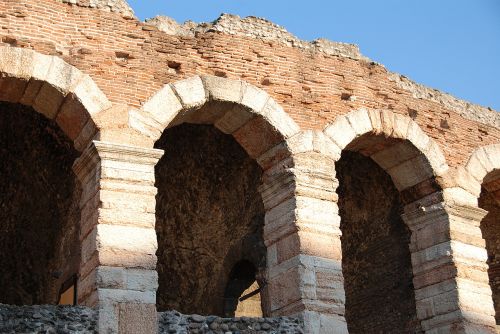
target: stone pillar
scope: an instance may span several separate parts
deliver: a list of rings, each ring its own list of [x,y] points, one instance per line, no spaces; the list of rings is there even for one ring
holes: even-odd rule
[[[99,318],[98,327],[100,333],[157,333],[156,310],[156,293],[157,287],[156,258],[157,242],[155,228],[155,196],[157,191],[154,185],[155,180],[154,167],[164,151],[153,149],[147,149],[94,141],[75,163],[74,170],[82,184],[81,213],[81,227],[80,238],[82,247],[80,273],[78,288],[78,303],[99,308]]]
[[[479,224],[486,213],[483,209],[462,205],[448,205],[440,201],[432,204],[423,205],[416,203],[406,205],[403,217],[412,232],[410,248],[412,255],[412,261],[417,312],[417,316],[421,321],[422,329],[427,333],[495,333],[494,311],[488,277],[487,255]]]
[[[334,162],[332,158],[313,152],[296,155],[292,158],[279,163],[265,172],[263,185],[261,191],[266,211],[264,237],[268,254],[267,291],[270,301],[270,316],[300,316],[304,322],[306,333],[348,333],[344,315],[345,296],[341,264],[340,221],[338,214],[336,187],[338,183],[335,177]]]

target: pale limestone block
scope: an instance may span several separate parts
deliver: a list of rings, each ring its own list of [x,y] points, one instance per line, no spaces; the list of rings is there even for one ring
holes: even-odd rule
[[[394,114],[394,122],[393,137],[395,138],[406,139],[407,134],[410,120],[412,120],[410,118],[399,114]]]
[[[433,172],[431,167],[425,157],[420,155],[412,159],[406,161],[386,171],[391,177],[397,189],[401,191],[415,185],[432,177],[433,177]]]
[[[98,211],[98,220],[101,224],[130,226],[146,228],[154,228],[156,219],[154,213],[140,212],[133,209],[107,209],[99,208]]]
[[[422,152],[424,152],[428,145],[430,138],[425,134],[417,123],[413,121],[409,121],[408,131],[406,137],[406,139],[410,141],[416,148]]]
[[[98,288],[97,290],[100,303],[108,304],[115,303],[132,303],[155,304],[156,302],[156,291],[141,291],[121,289],[114,289]]]
[[[376,110],[369,110],[368,113],[370,120],[373,133],[377,135],[382,133],[383,131],[381,116],[381,115],[380,111]]]
[[[201,78],[203,82],[210,99],[217,101],[221,101],[239,103],[242,98],[242,81],[223,78],[215,76],[202,76]]]
[[[0,73],[4,73],[8,76],[14,77],[22,79],[30,79],[33,71],[34,57],[35,52],[30,50],[12,47],[0,47]]]
[[[297,196],[296,199],[297,220],[300,222],[317,222],[325,224],[335,224],[337,221],[336,216],[338,216],[338,208],[337,203],[331,201],[327,201],[319,199]]]
[[[464,310],[494,317],[495,315],[495,310],[493,304],[493,300],[491,295],[486,295],[478,293],[473,290],[462,289],[459,291],[460,299],[460,309]]]
[[[243,81],[243,95],[241,100],[241,104],[259,114],[261,113],[269,98],[269,95],[265,91]]]
[[[135,193],[131,193],[119,191],[113,191],[101,188],[99,192],[100,207],[106,209],[110,209],[127,210],[134,211],[140,213],[154,213],[156,205],[155,196],[146,195]]]
[[[488,296],[490,299],[492,295],[493,295],[490,284],[462,278],[456,278],[456,282],[458,287],[461,291],[468,291],[484,296]],[[471,302],[475,299],[470,299]]]
[[[256,115],[249,110],[238,105],[235,105],[230,109],[219,119],[214,123],[215,127],[227,134],[231,134],[242,127]]]
[[[478,203],[478,200],[476,196],[461,188],[454,187],[452,188],[447,188],[443,190],[443,194],[444,202],[450,205],[464,205],[468,206],[477,207]]]
[[[356,138],[356,132],[352,128],[350,124],[345,116],[338,116],[334,123],[330,125],[325,128],[324,133],[341,149],[343,149]]]
[[[154,165],[149,163],[135,161],[133,160],[125,154],[123,154],[116,156],[113,151],[110,155],[103,151],[99,155],[102,160],[101,162],[101,166],[103,170],[108,169],[117,169],[134,172],[139,172],[153,174],[154,172]]]
[[[360,110],[353,111],[347,114],[346,116],[352,128],[355,132],[357,137],[370,132],[373,130],[370,118],[366,109],[358,109]]]
[[[443,293],[436,296],[432,297],[432,316],[440,315],[449,313],[459,309],[458,301],[459,299],[459,294],[457,290],[452,290]],[[417,308],[418,311],[418,305]]]
[[[131,253],[150,254],[155,254],[157,249],[157,240],[155,230],[150,228],[142,228],[127,226],[120,226],[114,225],[100,224],[96,226],[97,232],[96,236],[98,249],[117,250],[123,250]]]
[[[300,313],[300,316],[304,324],[304,328],[307,334],[324,334],[321,332],[321,328],[320,313],[318,312],[310,311],[306,309],[306,310]],[[328,332],[333,334],[335,332]]]
[[[263,117],[273,128],[277,130],[280,135],[285,139],[297,134],[300,130],[299,126],[293,120],[273,98],[269,98],[266,104],[263,109],[262,114]]]
[[[34,109],[45,116],[49,119],[53,119],[57,116],[59,109],[63,103],[64,97],[58,90],[51,85],[47,83],[45,83],[40,90],[37,96],[34,101],[33,106]]]
[[[186,109],[196,108],[201,106],[207,102],[207,98],[204,85],[200,77],[199,76],[195,76],[183,80],[177,81],[171,84],[171,86],[178,95],[183,106]]]
[[[112,104],[91,78],[90,76],[84,75],[77,85],[71,91],[82,104],[90,115],[93,115],[101,111],[111,108]]]
[[[133,181],[136,182],[138,181],[150,185],[154,184],[154,174],[152,173],[134,170],[129,170],[117,168],[103,168],[101,171],[101,178],[107,178],[117,180]]]
[[[314,151],[333,158],[336,162],[340,157],[341,153],[341,149],[328,137],[321,131],[315,130],[313,133],[313,149]]]
[[[150,115],[135,109],[130,109],[129,114],[129,126],[134,129],[138,131],[144,135],[155,140],[159,139],[164,129],[162,125],[155,120]]]
[[[490,162],[493,169],[500,169],[500,144],[492,144],[494,145],[489,145],[484,147],[484,150],[488,159]]]
[[[165,86],[143,105],[142,110],[147,113],[150,113],[157,122],[165,127],[170,123],[183,107],[172,89],[169,85],[165,85]]]
[[[99,295],[100,295],[98,290],[99,307],[98,314],[98,329],[99,333],[114,334],[119,334],[119,309],[117,304],[112,302],[102,303]]]
[[[120,289],[126,289],[126,278],[125,269],[118,267],[98,266],[96,269],[96,280],[97,288]]]
[[[388,137],[393,137],[394,125],[394,114],[392,111],[388,110],[383,110],[381,111],[381,115],[382,133],[383,133]]]
[[[348,330],[346,321],[345,321],[344,317],[338,315],[321,313],[320,316],[320,327],[319,334],[348,334]]]
[[[64,95],[72,91],[76,86],[83,78],[83,74],[76,68],[68,64],[63,60],[57,57],[52,57],[49,69],[44,80],[50,84]]]
[[[486,264],[488,257],[487,253],[486,248],[472,245],[457,241],[453,240],[451,243],[451,247],[454,257],[458,257],[462,260],[467,259],[468,261],[472,260],[474,262],[478,262],[478,266],[482,263]]]
[[[437,245],[432,246],[417,252],[412,252],[411,256],[412,258],[412,264],[414,268],[420,268],[425,270],[424,265],[432,261],[444,259],[446,261],[443,263],[452,262],[452,249],[451,240]],[[418,272],[414,272],[415,275]]]
[[[151,291],[156,292],[158,285],[158,273],[154,270],[137,269],[133,268],[125,268],[126,278],[126,288],[130,290],[143,291]]]
[[[374,154],[370,156],[375,162],[385,170],[388,170],[408,160],[410,160],[418,156],[421,153],[412,145],[406,142],[400,142]]]
[[[472,155],[469,160],[466,166],[467,171],[478,181],[478,183],[482,184],[484,178],[487,174],[488,172],[486,168],[480,160],[477,153],[477,149]]]
[[[434,175],[439,176],[443,175],[447,172],[449,168],[446,162],[446,160],[438,144],[432,140],[429,140],[429,144],[423,152],[433,169]]]
[[[33,79],[40,81],[47,81],[47,79],[51,65],[53,56],[44,55],[39,53],[35,52],[33,58],[33,68],[32,73],[31,75]]]
[[[431,298],[450,291],[457,290],[458,288],[457,279],[453,278],[441,282],[420,288],[415,290],[415,297],[416,301],[427,299]]]
[[[449,185],[452,187],[457,186],[463,189],[477,197],[481,196],[480,195],[481,189],[481,185],[463,166],[459,166],[456,168],[454,168],[449,176],[452,180],[453,184]]]
[[[292,154],[297,154],[306,152],[313,151],[313,132],[309,130],[307,131],[302,131],[294,135],[286,140],[286,145],[289,149]]]

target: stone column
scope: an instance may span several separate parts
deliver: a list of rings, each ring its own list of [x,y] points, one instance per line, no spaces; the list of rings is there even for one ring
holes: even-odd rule
[[[487,255],[479,224],[486,213],[483,209],[462,205],[448,205],[441,201],[429,204],[423,205],[415,203],[407,205],[403,217],[412,232],[410,248],[412,255],[412,261],[417,312],[417,316],[421,320],[422,328],[426,333],[495,333],[494,311],[488,277]]]
[[[334,162],[332,158],[313,152],[296,155],[292,158],[279,163],[265,172],[263,185],[261,191],[266,211],[264,237],[268,254],[267,291],[270,301],[270,312],[272,316],[286,315],[291,316],[300,316],[304,322],[306,333],[348,333],[344,315],[345,296],[341,266],[340,221],[338,213],[336,188],[338,184],[335,178]]]
[[[75,163],[74,170],[82,184],[81,213],[81,227],[80,238],[82,247],[80,273],[78,288],[78,303],[99,308],[99,318],[98,327],[100,333],[157,333],[156,312],[156,293],[157,287],[156,258],[157,242],[155,228],[155,197],[156,193],[154,167],[164,151],[153,149],[147,149],[94,141]]]

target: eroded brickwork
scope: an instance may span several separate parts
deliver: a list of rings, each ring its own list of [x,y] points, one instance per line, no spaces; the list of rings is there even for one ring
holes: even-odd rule
[[[157,197],[156,226],[159,245],[157,254],[159,279],[158,302],[159,310],[177,309],[185,313],[213,314],[224,315],[224,295],[231,271],[237,262],[247,260],[260,270],[265,269],[265,248],[262,237],[264,210],[261,197],[257,190],[262,173],[260,168],[246,153],[232,137],[224,134],[212,126],[184,124],[167,130],[155,146],[166,151],[156,168],[156,184],[159,190]]]
[[[412,333],[419,332],[419,322],[416,317],[415,297],[412,281],[412,273],[409,248],[410,236],[409,230],[401,219],[401,200],[389,176],[372,160],[360,154],[346,151],[336,165],[337,175],[339,179],[339,209],[341,220],[344,285],[346,293],[346,317],[349,333]]]
[[[442,146],[450,166],[462,164],[475,147],[500,141],[499,115],[484,108],[477,108],[429,91],[417,93],[416,85],[390,73],[382,66],[368,61],[327,54],[320,50],[310,50],[284,45],[281,40],[263,39],[209,30],[199,33],[195,37],[169,35],[148,24],[125,18],[116,13],[98,12],[92,8],[71,6],[51,0],[0,1],[0,25],[4,28],[0,34],[1,41],[6,45],[31,48],[43,53],[57,55],[91,76],[113,102],[139,107],[164,84],[196,74],[210,74],[243,80],[262,88],[275,98],[303,129],[320,129],[340,115],[361,107],[393,110],[399,114],[412,116],[425,132]],[[48,19],[63,16],[64,20]]]
[[[71,168],[76,155],[70,142],[54,122],[50,121],[30,108],[15,104],[0,103],[0,182],[2,191],[0,193],[0,275],[0,303],[20,305],[24,304],[57,303],[59,291],[63,283],[78,272],[80,248],[78,238],[80,215],[78,207],[80,191]]]

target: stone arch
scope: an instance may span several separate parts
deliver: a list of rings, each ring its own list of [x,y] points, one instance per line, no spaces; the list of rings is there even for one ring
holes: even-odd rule
[[[0,100],[30,106],[49,119],[55,121],[63,131],[74,143],[75,148],[79,151],[83,150],[97,132],[97,128],[93,120],[93,115],[110,107],[111,103],[90,77],[58,57],[41,54],[32,50],[12,47],[0,47]]]
[[[427,264],[431,260],[424,255],[435,245],[442,243],[441,236],[432,240],[425,237],[429,232],[438,235],[442,228],[428,223],[429,213],[425,219],[412,213],[420,208],[425,212],[430,213],[426,207],[443,201],[443,191],[436,178],[445,175],[449,168],[440,148],[411,118],[388,111],[360,109],[339,117],[324,129],[324,134],[339,148],[336,160],[337,177],[339,181],[339,217],[342,234],[342,266],[344,273],[347,306],[346,317],[350,330],[365,331],[365,323],[372,321],[380,326],[377,330],[385,331],[385,321],[395,321],[387,325],[405,331],[427,329],[427,321],[432,322],[432,315],[425,312],[426,303],[436,297],[427,295],[429,289],[428,270],[434,266]],[[376,290],[387,284],[396,284],[398,288],[385,288],[396,294],[391,296],[401,302],[397,307],[405,310],[400,315],[407,314],[411,316],[391,317],[396,313],[391,311],[392,303],[384,302],[385,295]],[[384,320],[367,318],[373,315],[366,303],[360,303],[370,292],[379,301],[380,315],[385,314]],[[376,249],[388,256],[370,258],[370,249]],[[443,208],[435,206],[432,210],[445,214]],[[357,291],[360,283],[364,288],[362,292]],[[372,274],[355,275],[360,271]],[[388,254],[398,254],[393,260]]]
[[[483,211],[479,225],[483,240],[478,245],[486,249],[488,266],[487,268],[489,281],[488,281],[495,311],[495,317],[497,328],[500,328],[500,230],[499,226],[500,222],[500,144],[493,144],[478,148],[472,153],[465,167],[469,182],[467,182],[470,190],[477,199],[478,209]]]
[[[257,190],[263,206],[263,214],[262,229],[264,250],[276,242],[273,232],[265,229],[269,218],[268,212],[281,202],[275,199],[284,193],[282,184],[277,185],[274,183],[276,171],[274,167],[285,160],[293,161],[290,141],[298,136],[300,128],[285,112],[278,103],[264,91],[243,81],[210,76],[195,76],[190,78],[169,84],[162,88],[138,110],[130,110],[129,125],[157,143],[164,139],[163,133],[166,128],[172,134],[172,127],[180,126],[185,131],[192,131],[193,127],[187,127],[181,123],[189,123],[197,125],[211,125],[225,136],[232,136],[238,145],[261,170],[262,176],[255,185],[261,182],[263,186]],[[263,309],[266,314],[273,314],[272,306],[264,301]],[[271,289],[267,285],[262,292],[264,297]],[[267,275],[261,269],[269,270],[269,266],[259,269],[259,275]],[[228,142],[221,137],[212,137],[219,138],[221,143]],[[268,264],[272,264],[269,258],[271,252],[268,251]],[[293,226],[293,220],[286,223]],[[162,207],[156,209],[163,213]],[[204,134],[212,132],[204,130]],[[275,295],[275,291],[268,293]],[[264,298],[265,301],[273,298]]]
[[[385,110],[384,111],[360,109],[338,117],[334,123],[327,126],[324,130],[325,134],[339,147],[339,151],[346,149],[363,151],[379,164],[391,177],[400,192],[430,178],[444,175],[448,169],[446,160],[438,144],[423,132],[417,123],[408,117]],[[360,138],[368,135],[379,136],[380,140],[368,140],[364,142]],[[391,143],[387,145],[382,142],[386,139],[393,139],[402,141],[402,143]],[[408,142],[413,145],[404,142]]]
[[[130,126],[156,141],[165,129],[182,123],[211,124],[226,134],[231,134],[247,152],[251,157],[258,160],[268,151],[288,138],[299,132],[299,127],[286,113],[280,105],[264,91],[243,81],[211,76],[196,76],[172,83],[164,86],[143,105],[140,111],[130,111]],[[250,136],[249,133],[259,133],[259,136]]]

